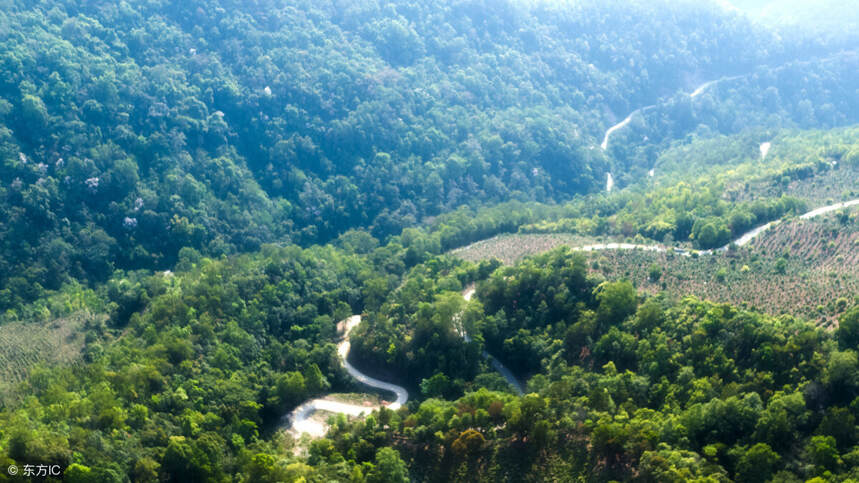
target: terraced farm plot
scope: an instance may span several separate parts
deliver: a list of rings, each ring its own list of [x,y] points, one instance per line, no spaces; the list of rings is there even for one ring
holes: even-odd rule
[[[830,265],[817,267],[798,259],[774,259],[761,256],[760,251],[755,249],[722,256],[702,257],[698,259],[646,252],[606,252],[590,255],[595,262],[593,271],[602,273],[608,279],[628,279],[644,291],[654,294],[663,291],[675,296],[693,295],[713,301],[730,303],[777,315],[787,313],[802,316],[826,325],[833,323],[859,291],[859,278],[855,266],[838,266]],[[659,277],[655,278],[650,275],[652,267],[658,267]]]
[[[452,251],[453,255],[472,262],[478,262],[482,260],[497,259],[506,264],[511,264],[526,257],[549,251],[560,246],[579,246],[594,243],[594,239],[576,235],[559,233],[560,234],[511,234],[501,235],[466,246]]]
[[[859,177],[859,166],[836,165],[831,169],[808,178],[794,180],[786,182],[780,179],[773,179],[741,185],[737,184],[730,191],[734,192],[737,201],[745,201],[763,198],[771,198],[778,197],[784,194],[806,200],[811,207],[816,206],[827,205],[841,200],[854,199],[859,195],[859,185],[857,181]]]
[[[74,362],[79,356],[84,344],[84,335],[80,329],[86,320],[91,319],[93,315],[82,313],[76,315],[43,323],[35,323],[17,322],[0,325],[0,399],[4,396],[11,387],[23,380],[34,366],[41,363],[52,364],[66,364]]]
[[[669,252],[663,253],[640,250],[608,250],[585,253],[592,273],[599,273],[611,280],[628,279],[642,290],[653,294],[663,292],[679,297],[693,295],[710,300],[741,305],[775,315],[786,313],[806,317],[828,326],[836,322],[837,316],[859,296],[859,225],[854,221],[842,222],[834,214],[824,219],[785,222],[775,226],[746,247],[721,254],[688,257]],[[457,251],[456,255],[474,262],[495,257],[505,263],[512,263],[526,256],[544,252],[562,245],[579,246],[583,243],[572,236],[549,235],[510,235],[484,241]]]

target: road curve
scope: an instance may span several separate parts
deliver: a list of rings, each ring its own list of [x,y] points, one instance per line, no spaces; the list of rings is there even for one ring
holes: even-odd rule
[[[718,81],[710,81],[703,84],[693,91],[690,95],[691,98],[694,98],[700,95],[712,85]]]
[[[298,435],[306,433],[316,437],[323,437],[327,431],[327,426],[320,422],[310,418],[316,411],[324,411],[334,413],[340,413],[357,417],[368,414],[379,407],[377,406],[360,406],[352,404],[322,399],[314,399],[304,403],[295,409],[286,416],[290,431]]]
[[[340,402],[318,398],[307,401],[296,408],[284,417],[286,425],[290,431],[297,435],[307,433],[315,437],[322,437],[328,429],[325,425],[310,418],[316,411],[323,411],[346,414],[352,416],[359,416],[366,415],[382,406],[376,405],[365,406]],[[361,323],[361,315],[354,315],[340,323],[344,335],[337,347],[337,352],[344,367],[351,376],[362,383],[368,386],[392,392],[396,395],[396,400],[386,406],[390,409],[397,410],[408,401],[408,392],[405,388],[373,378],[364,374],[347,361],[350,348],[350,340],[351,330]]]
[[[656,107],[655,104],[634,110],[625,119],[611,127],[606,131],[601,147],[603,151],[607,150],[610,138],[613,133],[627,126],[635,115],[639,113]],[[687,95],[692,99],[694,99],[699,96],[711,86],[727,81],[739,79],[746,76],[733,76],[731,77],[725,77],[705,82]]]
[[[361,320],[361,315],[355,315],[346,320],[346,330],[344,339],[338,346],[338,353],[348,373],[353,377],[362,383],[368,386],[392,392],[396,394],[396,400],[392,403],[388,405],[388,409],[397,410],[408,401],[408,391],[404,388],[400,386],[373,378],[364,374],[348,362],[348,354],[350,350],[349,334],[351,330],[359,324]]]
[[[740,79],[748,77],[754,74],[754,71],[749,73],[740,75],[725,77],[705,82],[688,94],[691,99],[695,99],[702,94],[712,86],[721,83]],[[843,50],[825,58],[819,58],[802,61],[794,61],[775,67],[762,66],[774,71],[783,69],[791,65],[802,64],[810,64],[813,62],[828,62],[849,54],[854,55],[858,52],[855,50]],[[603,151],[607,151],[609,140],[611,134],[627,125],[636,113],[655,107],[655,105],[651,105],[634,111],[624,120],[608,129],[605,134],[601,147]]]
[[[849,201],[841,202],[817,208],[799,216],[800,219],[807,220],[842,209],[846,209],[855,206],[859,205],[859,199]],[[716,250],[724,251],[727,250],[731,243],[740,246],[746,245],[761,234],[781,222],[777,220],[755,228],[745,233],[738,238],[727,245]]]
[[[672,251],[681,255],[689,256],[693,254],[704,255],[710,255],[714,253],[727,251],[731,245],[742,246],[746,245],[766,231],[781,222],[777,220],[754,228],[744,233],[724,246],[715,249],[701,250],[674,248],[656,244],[648,245],[621,243],[610,243],[594,244],[575,247],[570,248],[574,251],[626,250],[638,250],[660,252]],[[859,199],[837,203],[812,210],[798,217],[803,220],[811,219],[835,211],[859,205]]]
[[[626,250],[638,250],[658,252],[665,252],[672,251],[684,256],[689,256],[693,254],[704,255],[710,255],[714,253],[727,251],[731,245],[744,246],[772,227],[778,224],[780,219],[757,227],[750,230],[723,246],[715,249],[702,250],[686,249],[665,246],[656,244],[648,245],[621,243],[607,243],[570,247],[574,251]],[[859,205],[859,199],[837,203],[812,210],[798,217],[803,220],[811,219],[835,211]]]
[[[305,433],[321,438],[327,430],[325,425],[310,418],[317,411],[340,413],[358,417],[379,409],[379,405],[363,406],[317,398],[306,402],[296,408],[284,417],[290,431],[298,435]],[[367,376],[348,362],[351,330],[361,322],[361,315],[354,315],[341,322],[344,337],[337,346],[338,354],[344,367],[350,375],[367,386],[392,392],[396,395],[396,400],[388,405],[388,409],[397,410],[408,401],[408,391],[403,387]],[[688,250],[677,248],[671,248],[660,245],[646,245],[623,243],[604,243],[572,247],[572,251],[629,250],[640,250],[658,252],[672,251],[685,257],[693,254],[706,255],[727,251],[729,245],[713,250]],[[493,368],[499,372],[520,395],[524,394],[524,389],[514,374],[492,355],[484,350],[483,357],[489,360]],[[798,217],[804,220],[811,219],[825,214],[859,205],[859,199],[829,205],[812,210]],[[744,246],[780,221],[774,221],[750,230],[731,242],[738,246]],[[472,284],[462,292],[463,299],[470,301],[476,290]],[[472,339],[462,330],[462,336],[467,342]]]
[[[518,395],[524,395],[524,389],[522,385],[512,372],[496,358],[484,350],[482,354],[485,359],[488,359],[493,368],[502,375],[509,384],[514,388]],[[464,290],[462,294],[463,298],[467,301],[470,301],[476,290],[473,284]],[[461,333],[466,342],[471,342],[471,337],[462,329]]]
[[[609,128],[604,135],[604,139],[601,145],[601,149],[604,151],[607,150],[610,137],[614,132],[624,127],[630,123],[634,115],[638,113],[640,110],[635,110],[621,122]]]
[[[818,208],[800,216],[801,219],[809,219],[841,209],[849,208],[853,206],[859,205],[859,199],[838,203]]]

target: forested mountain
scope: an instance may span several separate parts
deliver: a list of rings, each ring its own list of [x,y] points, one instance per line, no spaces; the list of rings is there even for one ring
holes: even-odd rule
[[[802,30],[813,31],[818,34],[839,36],[846,35],[854,35],[855,29],[859,21],[859,15],[853,5],[848,2],[837,0],[725,0],[725,4],[743,10],[762,22],[790,31]]]
[[[360,442],[397,448],[420,481],[542,481],[577,477],[589,481],[850,481],[857,476],[856,411],[859,400],[855,333],[859,310],[844,313],[841,327],[833,335],[789,316],[771,318],[690,297],[679,301],[654,296],[643,302],[629,282],[609,282],[588,276],[585,257],[562,249],[495,272],[477,288],[478,302],[471,302],[465,313],[489,349],[520,375],[531,375],[528,395],[518,398],[484,389],[457,395],[456,383],[445,396],[426,400],[411,414],[391,421],[384,430],[373,429],[374,422],[337,425],[329,434],[335,455],[326,454],[327,461],[337,461]],[[456,350],[424,344],[423,369],[437,380],[457,380],[468,375],[468,365],[446,365]],[[420,319],[424,308],[412,309],[395,298],[390,308]],[[416,340],[427,327],[420,322],[411,325]],[[442,276],[439,290],[454,288]]]
[[[2,146],[0,308],[9,309],[38,296],[41,288],[57,289],[68,277],[103,282],[115,268],[170,268],[182,246],[215,255],[254,250],[266,241],[291,240],[304,244],[329,240],[351,227],[366,227],[382,239],[424,219],[464,204],[510,199],[557,201],[601,188],[612,161],[595,148],[605,128],[634,108],[711,79],[750,72],[760,65],[777,65],[789,59],[820,56],[843,46],[806,39],[783,39],[718,6],[653,2],[525,3],[471,0],[428,2],[121,2],[7,1],[0,15],[0,106]]]
[[[630,182],[653,167],[659,154],[674,141],[692,135],[700,137],[712,137],[716,134],[734,134],[749,130],[749,126],[764,127],[770,130],[780,128],[829,128],[853,124],[859,121],[859,102],[856,95],[857,85],[853,75],[859,68],[859,52],[847,49],[825,57],[790,62],[777,66],[760,66],[745,75],[727,77],[710,85],[693,98],[683,93],[678,93],[637,113],[629,126],[613,134],[610,150],[615,161],[616,171],[627,172],[627,178],[619,181]]]
[[[453,481],[853,481],[859,477],[859,274],[859,184],[859,44],[848,12],[831,27],[804,28],[760,20],[766,3],[680,0],[235,0],[143,1],[0,0],[0,482],[27,480],[26,467],[61,468],[64,482]]]

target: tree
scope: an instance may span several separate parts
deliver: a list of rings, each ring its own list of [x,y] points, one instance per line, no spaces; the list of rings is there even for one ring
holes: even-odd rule
[[[842,314],[839,320],[839,326],[835,333],[839,343],[839,347],[843,350],[851,349],[854,350],[859,350],[859,305]]]
[[[473,429],[464,430],[451,445],[451,449],[458,455],[465,458],[470,458],[478,453],[482,448],[485,442],[483,435]]]
[[[599,364],[601,365],[606,362],[613,361],[619,370],[635,369],[636,365],[636,350],[637,344],[634,336],[630,333],[621,331],[616,327],[612,327],[597,343],[594,347],[594,354]]]
[[[210,473],[210,468],[202,461],[198,452],[191,442],[184,437],[180,436],[171,436],[163,460],[163,466],[167,471],[173,481],[200,481],[206,478]]]
[[[362,291],[364,298],[365,310],[374,310],[378,309],[384,300],[388,289],[388,285],[386,280],[380,277],[378,277],[367,280],[364,284]]]
[[[380,53],[388,62],[398,65],[406,65],[411,63],[423,54],[424,49],[422,40],[410,26],[402,19],[386,19],[377,23],[367,30],[375,36],[375,42]]]
[[[89,467],[75,463],[66,468],[63,474],[63,480],[70,483],[94,483],[98,480],[92,475],[92,471]]]
[[[662,323],[664,319],[664,314],[663,309],[659,302],[653,299],[649,299],[642,305],[638,309],[636,315],[636,328],[641,331],[649,331]]]
[[[367,483],[409,483],[408,469],[404,461],[400,458],[400,454],[394,449],[385,447],[377,451],[373,469],[367,476]]]
[[[788,395],[780,391],[775,393],[769,402],[766,409],[756,423],[755,432],[755,440],[765,442],[775,449],[781,451],[788,449],[796,437],[798,427],[804,425],[807,421],[810,413],[806,408],[805,400],[800,392],[794,392]]]
[[[815,432],[819,434],[834,437],[839,448],[848,448],[852,446],[856,440],[856,418],[849,409],[838,407],[829,407]]]
[[[244,471],[249,481],[290,481],[289,475],[289,471],[278,465],[275,457],[271,455],[263,453],[259,453],[252,456],[250,462],[244,466]]]
[[[730,241],[731,233],[724,221],[716,219],[707,221],[700,220],[695,223],[692,235],[699,248],[706,249],[716,248],[725,245]]]
[[[663,271],[661,266],[656,264],[652,264],[648,270],[648,276],[650,281],[656,283],[662,276]]]
[[[842,462],[836,446],[836,441],[834,437],[830,436],[813,436],[807,444],[805,448],[810,460],[816,466],[818,474],[822,474],[825,471],[835,471]]]
[[[737,465],[737,476],[739,480],[751,483],[762,483],[768,481],[776,469],[782,458],[770,448],[770,446],[764,443],[757,443],[742,454]]]
[[[720,475],[720,471],[708,467],[702,457],[697,453],[690,451],[672,449],[666,445],[661,445],[657,451],[647,451],[642,454],[640,462],[640,471],[644,481],[680,483],[695,480],[705,480],[704,476],[715,473]]]
[[[601,284],[594,290],[595,296],[599,304],[597,312],[598,318],[601,324],[605,325],[612,324],[618,324],[634,313],[638,304],[638,297],[635,289],[629,281],[622,281],[620,282],[605,282]]]
[[[22,119],[30,132],[35,134],[43,130],[47,125],[49,121],[49,117],[46,106],[40,97],[29,94],[25,94],[22,99],[21,104],[21,113]]]
[[[330,384],[322,373],[319,367],[315,364],[311,364],[309,368],[306,371],[304,378],[306,392],[310,394],[317,394],[329,388]]]
[[[859,360],[855,351],[849,350],[844,351],[836,351],[831,354],[823,375],[824,383],[835,401],[846,403],[852,400],[856,395],[859,384]]]
[[[450,380],[444,373],[437,373],[430,378],[422,380],[420,384],[421,392],[425,397],[444,397],[450,390]]]
[[[304,399],[307,393],[307,388],[305,379],[301,372],[293,371],[288,373],[278,376],[273,393],[274,397],[269,403],[276,408],[283,409],[297,405]]]

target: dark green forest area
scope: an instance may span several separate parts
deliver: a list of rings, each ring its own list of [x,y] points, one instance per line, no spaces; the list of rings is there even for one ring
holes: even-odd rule
[[[271,2],[5,2],[0,17],[0,118],[2,122],[0,308],[13,310],[70,280],[104,282],[114,269],[171,268],[184,246],[212,256],[257,250],[263,243],[289,239],[300,244],[329,241],[351,228],[365,227],[381,240],[428,218],[466,204],[506,200],[557,202],[600,189],[614,161],[596,149],[604,129],[633,109],[710,79],[753,72],[758,66],[783,64],[794,58],[816,59],[845,49],[843,40],[784,39],[736,15],[720,14],[716,7],[689,3],[666,20],[658,3],[588,2],[568,8],[543,4],[528,8],[513,2],[468,2],[295,2],[286,6]],[[856,120],[857,109],[840,95],[850,84],[828,70],[796,88],[819,95],[827,123]],[[723,120],[724,112],[738,112],[730,103],[716,109],[711,99],[699,122],[676,116],[660,140],[708,121],[711,130],[736,130],[757,117]],[[765,98],[767,103],[789,112],[803,110],[792,94]],[[787,93],[793,79],[766,76]]]
[[[540,481],[581,477],[588,481],[808,481],[852,481],[859,466],[856,425],[859,385],[856,378],[858,309],[843,314],[840,328],[832,334],[789,316],[775,318],[695,299],[642,298],[628,282],[605,282],[587,275],[584,257],[560,249],[513,267],[498,269],[478,286],[478,302],[470,302],[464,317],[482,336],[473,343],[483,344],[521,376],[530,378],[527,395],[520,398],[484,388],[466,392],[452,383],[448,394],[436,393],[411,413],[397,416],[381,431],[376,420],[340,425],[329,435],[330,441],[315,443],[316,456],[329,462],[362,461],[355,447],[366,442],[377,447],[392,445],[412,464],[419,481]],[[469,364],[449,364],[457,348],[424,344],[425,352],[414,357],[415,370],[398,362],[392,366],[437,374],[431,379],[451,381],[473,378]],[[421,331],[451,334],[450,321],[438,316],[434,332],[421,319],[428,307],[409,308],[398,297],[390,302],[389,320],[417,340]],[[447,277],[439,277],[435,305],[443,305],[458,287]],[[457,341],[465,355],[469,347],[453,334],[448,340]],[[413,284],[411,278],[401,291],[405,299]],[[410,358],[408,345],[396,357]],[[384,349],[388,341],[384,338],[372,346]]]
[[[625,280],[607,279],[588,258],[562,248],[505,266],[491,256],[476,264],[451,256],[453,250],[501,234],[551,234],[662,245],[684,252],[719,248],[765,222],[790,223],[811,208],[859,197],[854,174],[859,167],[859,38],[852,29],[775,28],[714,1],[379,0],[0,1],[0,377],[0,460],[0,482],[27,481],[6,468],[58,464],[69,482],[462,481],[859,481],[859,297],[840,296],[830,312],[832,331],[796,314],[771,315],[680,294],[647,292]],[[310,399],[336,394],[366,395],[368,389],[348,373],[338,352],[338,321],[363,316],[351,335],[349,362],[372,376],[408,389],[410,401],[396,411],[383,406],[364,418],[332,413],[324,437],[302,439],[287,430],[289,413]],[[857,218],[843,211],[824,230],[833,238],[854,236]],[[15,345],[46,346],[50,340],[57,354],[15,350]],[[602,144],[607,130],[631,114],[631,121]]]

